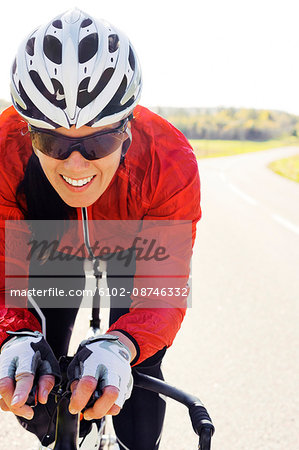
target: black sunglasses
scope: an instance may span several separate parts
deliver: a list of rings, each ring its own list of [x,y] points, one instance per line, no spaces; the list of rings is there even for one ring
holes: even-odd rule
[[[50,157],[61,160],[67,159],[73,151],[79,151],[84,158],[88,160],[93,160],[100,159],[116,151],[124,141],[124,135],[128,126],[129,118],[126,118],[117,128],[104,131],[100,131],[88,136],[78,138],[70,137],[63,135],[51,130],[45,130],[29,125],[29,131],[33,147]]]

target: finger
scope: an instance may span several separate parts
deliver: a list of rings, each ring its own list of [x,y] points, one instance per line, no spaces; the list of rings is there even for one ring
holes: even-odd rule
[[[95,403],[92,408],[87,409],[84,413],[84,417],[86,420],[97,419],[101,418],[106,415],[108,411],[112,408],[118,396],[119,392],[118,388],[114,386],[106,386],[103,390],[103,394]]]
[[[29,420],[30,420],[34,417],[34,413],[33,409],[29,406],[27,405],[22,406],[17,408],[15,407],[10,407],[10,411],[14,413],[15,415],[23,417]]]
[[[105,414],[107,415],[111,415],[113,416],[118,415],[121,410],[121,408],[117,405],[114,404],[110,410]]]
[[[72,414],[76,414],[83,409],[86,405],[92,394],[96,388],[97,384],[97,380],[91,376],[84,376],[78,383],[75,389],[72,393],[71,399],[70,401],[69,410]]]
[[[55,384],[55,377],[52,375],[43,375],[39,378],[38,385],[38,401],[43,404],[47,404],[49,394],[53,388]]]
[[[70,387],[72,393],[74,392],[77,387],[77,386],[79,382],[79,380],[74,380],[76,381],[73,381]]]
[[[32,388],[33,385],[34,375],[30,373],[20,373],[16,378],[16,384],[14,393],[10,406],[16,408],[14,407],[19,407],[24,405]]]
[[[3,398],[1,398],[0,401],[0,408],[4,411],[10,411],[9,407],[8,407]]]
[[[0,393],[2,396],[5,403],[8,407],[10,411],[19,416],[22,416],[30,420],[34,414],[32,409],[28,405],[18,406],[23,402],[15,403],[16,406],[12,405],[13,399],[16,393],[15,388],[15,381],[8,377],[6,377],[0,380]],[[33,377],[30,373],[29,375]],[[26,396],[25,402],[27,398]]]
[[[32,388],[34,378],[33,374],[29,373],[19,374],[16,378],[16,384],[13,396],[10,403],[10,409],[15,415],[24,417],[29,420],[33,419],[34,413],[33,409],[29,405],[24,405]]]
[[[14,392],[15,387],[14,384],[14,380],[8,377],[6,377],[1,379],[0,380],[0,394],[3,398],[6,404],[9,405],[11,404],[11,400]]]

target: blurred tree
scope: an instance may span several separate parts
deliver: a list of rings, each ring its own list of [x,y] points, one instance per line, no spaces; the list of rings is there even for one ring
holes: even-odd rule
[[[217,108],[172,108],[160,107],[155,110],[178,128],[190,139],[214,139],[237,140],[256,140],[260,141],[267,140],[284,136],[299,135],[299,117],[285,112],[239,108],[225,108],[221,107]]]

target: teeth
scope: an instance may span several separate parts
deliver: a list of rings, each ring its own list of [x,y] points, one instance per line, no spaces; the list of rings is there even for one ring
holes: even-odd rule
[[[63,175],[62,174],[63,179],[69,184],[73,186],[79,186],[79,187],[84,185],[88,183],[92,180],[94,176],[89,177],[85,179],[77,180],[72,179],[67,177]]]

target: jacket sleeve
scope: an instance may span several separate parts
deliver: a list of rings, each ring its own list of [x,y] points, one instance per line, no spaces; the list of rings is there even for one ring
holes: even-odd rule
[[[15,331],[23,328],[41,331],[41,327],[39,322],[32,313],[30,313],[26,307],[27,299],[25,296],[21,297],[12,295],[11,291],[17,290],[25,292],[27,286],[28,276],[28,264],[26,260],[25,252],[27,251],[23,243],[25,243],[24,234],[24,221],[22,220],[20,211],[16,208],[5,207],[0,205],[0,346],[8,337],[6,330]],[[3,219],[6,215],[7,219]]]
[[[152,236],[164,248],[170,257],[161,263],[155,262],[149,265],[142,259],[136,262],[136,272],[134,282],[137,294],[132,296],[132,305],[129,313],[121,317],[110,327],[109,331],[115,330],[122,331],[133,341],[137,349],[137,356],[131,365],[139,363],[151,356],[164,347],[170,347],[180,327],[186,311],[187,305],[186,291],[188,291],[188,281],[192,251],[196,233],[196,224],[201,217],[200,200],[200,185],[197,162],[192,150],[186,140],[182,137],[184,150],[158,158],[150,176],[150,180],[156,187],[149,210],[143,219],[145,231],[145,235],[139,234],[150,242]],[[140,295],[142,287],[146,287],[146,295]],[[178,296],[170,295],[174,288]],[[159,227],[159,221],[163,221]]]
[[[26,229],[22,214],[16,205],[15,198],[16,187],[23,174],[23,166],[28,158],[26,150],[24,146],[20,148],[17,140],[14,136],[24,125],[19,119],[12,107],[3,112],[0,118],[0,170],[1,174],[0,183],[0,346],[8,336],[6,332],[8,330],[14,331],[23,328],[42,331],[39,321],[30,313],[26,307],[26,297],[18,298],[12,298],[9,294],[10,289],[15,288],[19,285],[27,286],[28,272],[28,268],[29,264],[24,256],[24,233]],[[21,239],[17,239],[18,235]],[[13,135],[10,130],[13,130]]]

